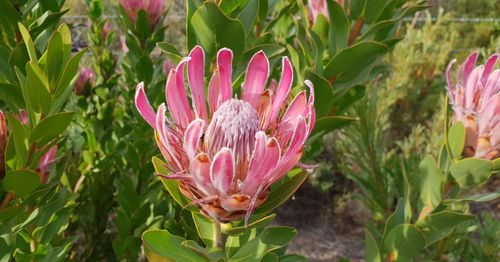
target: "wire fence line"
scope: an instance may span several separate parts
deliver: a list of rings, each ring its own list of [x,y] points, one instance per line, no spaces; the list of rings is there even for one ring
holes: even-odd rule
[[[439,20],[447,22],[464,23],[475,23],[488,22],[493,23],[500,22],[500,17],[459,17],[448,18],[436,17],[431,17],[431,21],[435,22]],[[410,22],[414,21],[421,22],[429,20],[425,17],[404,17],[402,20],[406,22]],[[65,21],[83,20],[89,17],[82,15],[77,16],[66,16],[61,19]],[[186,19],[186,16],[179,15],[175,15],[171,16],[168,15],[163,19],[168,20],[182,20]],[[111,19],[113,20],[119,17],[115,15],[103,15],[104,19]]]

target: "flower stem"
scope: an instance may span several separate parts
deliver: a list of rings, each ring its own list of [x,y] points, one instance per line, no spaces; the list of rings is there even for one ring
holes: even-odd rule
[[[215,222],[215,241],[214,246],[221,248],[221,249],[224,248],[224,243],[223,236],[221,230],[221,224],[219,222]]]

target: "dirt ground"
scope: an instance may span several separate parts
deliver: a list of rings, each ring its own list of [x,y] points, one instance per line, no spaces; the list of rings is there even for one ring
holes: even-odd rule
[[[352,195],[348,195],[345,191],[346,187],[338,188],[334,187],[328,192],[323,192],[313,187],[307,180],[288,202],[277,210],[277,224],[296,227],[298,231],[297,236],[290,245],[288,249],[289,253],[302,255],[310,261],[315,262],[337,261],[341,258],[350,258],[354,261],[363,261],[364,253],[364,234],[363,223],[369,218],[369,214],[364,208],[361,202],[353,199]]]

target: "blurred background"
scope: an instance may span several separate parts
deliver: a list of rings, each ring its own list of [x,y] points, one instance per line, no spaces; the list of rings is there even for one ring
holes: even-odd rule
[[[292,198],[278,210],[278,223],[298,227],[299,233],[289,250],[302,255],[313,261],[336,261],[346,257],[363,260],[363,227],[372,215],[381,222],[386,216],[375,203],[364,201],[361,195],[365,194],[353,180],[360,176],[371,173],[391,174],[400,171],[403,165],[407,171],[416,167],[425,153],[437,151],[442,137],[445,115],[445,81],[443,73],[449,61],[455,57],[461,62],[471,51],[479,51],[482,61],[490,54],[500,51],[500,0],[430,0],[431,8],[418,13],[415,17],[406,17],[399,30],[408,34],[385,59],[392,68],[391,72],[370,83],[365,97],[354,106],[352,113],[360,119],[357,123],[325,137],[323,150],[313,158],[320,166]],[[486,203],[472,204],[472,212],[478,215],[479,228],[465,238],[451,244],[456,245],[449,257],[478,257],[488,254],[498,258],[500,250],[500,201]],[[169,1],[167,16],[164,21],[166,26],[167,41],[174,44],[180,52],[186,54],[184,1]],[[87,46],[87,35],[88,27],[85,2],[81,0],[66,0],[66,7],[71,10],[63,17],[63,21],[71,25],[74,48],[78,50]],[[117,13],[117,1],[105,1],[104,14],[113,20]],[[500,180],[497,175],[481,190],[494,191],[500,189]],[[110,26],[116,31],[120,28],[113,21]],[[121,46],[116,39],[116,50]],[[83,58],[83,64],[91,62]]]

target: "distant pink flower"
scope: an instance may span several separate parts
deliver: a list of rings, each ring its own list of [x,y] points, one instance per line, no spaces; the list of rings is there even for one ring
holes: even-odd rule
[[[174,64],[168,59],[167,59],[163,62],[163,66],[162,71],[165,76],[168,76],[169,73],[172,68],[175,68],[175,64]]]
[[[49,172],[50,165],[55,162],[55,156],[57,152],[58,147],[55,145],[50,148],[40,159],[38,164],[37,173],[39,174],[41,183],[45,184],[48,180]]]
[[[327,1],[325,0],[308,0],[308,7],[310,15],[309,14],[309,19],[311,23],[314,23],[320,14],[324,16],[327,20],[330,20],[329,15]],[[336,0],[336,1],[340,6],[344,7],[344,0]],[[346,13],[348,16],[350,11],[347,7]],[[349,7],[350,5],[350,0],[349,0],[348,5]]]
[[[478,55],[475,51],[460,66],[457,73],[456,83],[452,83],[451,69],[456,60],[450,62],[446,71],[450,102],[453,107],[454,113],[453,122],[459,121],[463,123],[466,129],[466,142],[463,154],[468,157],[472,156],[490,159],[494,159],[500,156],[500,69],[494,69],[495,65],[499,58],[500,54],[494,54],[486,61],[485,65],[475,66]]]
[[[143,10],[147,13],[151,27],[154,28],[157,24],[164,13],[165,0],[119,0],[122,6],[130,19],[134,22],[136,21],[139,10]]]
[[[103,26],[101,33],[101,38],[103,42],[105,42],[110,31],[110,25],[109,20],[106,20]]]
[[[76,94],[80,96],[89,94],[92,87],[95,83],[95,78],[96,78],[94,70],[91,68],[82,68],[80,71],[78,78],[75,83],[74,88],[75,94]]]
[[[125,54],[127,54],[129,50],[126,44],[126,37],[124,35],[120,35],[119,38],[120,43],[120,47],[121,51]]]
[[[221,222],[226,222],[243,218],[247,221],[254,209],[264,202],[269,192],[269,187],[297,165],[302,154],[305,141],[311,132],[315,123],[314,94],[312,83],[306,79],[306,85],[310,87],[309,99],[305,90],[298,93],[292,101],[288,104],[293,78],[292,65],[287,57],[283,57],[281,78],[275,92],[265,88],[269,75],[269,62],[264,52],[260,51],[253,56],[248,65],[240,96],[234,96],[232,89],[232,51],[226,48],[220,49],[217,55],[216,68],[208,84],[208,92],[205,94],[205,58],[203,49],[197,45],[176,67],[170,70],[165,89],[167,107],[163,103],[155,113],[146,96],[142,82],[137,87],[135,101],[138,111],[155,131],[157,144],[165,160],[170,174],[162,177],[169,179],[178,179],[180,188],[184,195],[200,207],[203,214]],[[187,74],[192,104],[190,105],[185,89],[184,69],[187,64]],[[164,116],[168,108],[171,118]]]
[[[5,151],[7,146],[8,138],[8,130],[7,130],[5,114],[0,109],[0,179],[2,179],[5,175]]]

